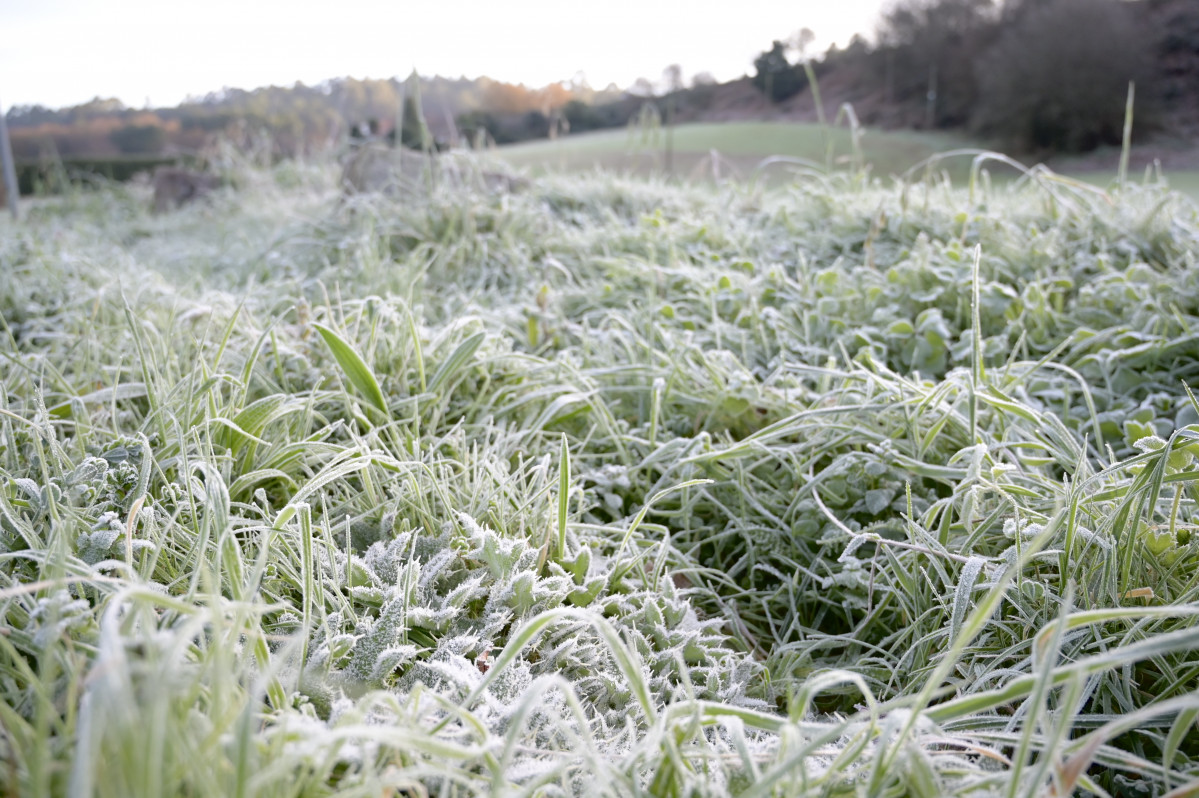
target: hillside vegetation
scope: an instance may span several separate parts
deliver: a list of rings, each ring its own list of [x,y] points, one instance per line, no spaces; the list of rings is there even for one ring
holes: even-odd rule
[[[812,174],[781,190],[687,187],[607,176],[539,177],[514,195],[438,183],[426,197],[339,196],[331,164],[288,161],[270,169],[240,164],[236,186],[172,215],[149,216],[143,190],[125,185],[36,203],[23,224],[0,224],[0,793],[36,795],[896,795],[1191,794],[1199,778],[1199,535],[1199,410],[1188,389],[1199,380],[1199,213],[1191,202],[1153,186],[1126,185],[1108,194],[1040,173],[1011,188],[954,192],[938,181],[886,187],[854,173]]]

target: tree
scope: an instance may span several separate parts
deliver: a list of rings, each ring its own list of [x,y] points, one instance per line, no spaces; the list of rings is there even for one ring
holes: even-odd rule
[[[668,95],[682,90],[685,86],[683,78],[683,71],[682,66],[676,63],[668,66],[662,71],[662,89],[664,94]]]
[[[540,111],[534,110],[526,111],[522,118],[522,123],[520,127],[520,139],[545,138],[549,135],[550,127],[550,121],[548,117]]]
[[[421,150],[425,149],[427,145],[431,145],[419,104],[419,99],[416,93],[412,92],[407,94],[404,99],[400,140],[401,145],[410,149]]]
[[[775,40],[770,50],[762,52],[754,61],[755,73],[753,84],[773,102],[780,102],[798,93],[806,85],[802,70],[790,64],[786,56],[787,47],[783,42]]]
[[[1121,140],[1128,82],[1138,83],[1138,119],[1144,121],[1149,108],[1151,33],[1125,3],[1114,0],[1052,0],[1034,3],[1025,1],[1027,8],[1015,17],[992,49],[977,64],[981,97],[986,98],[975,114],[974,127],[981,132],[996,135],[1018,147],[1081,151]]]
[[[886,96],[893,102],[918,102],[925,106],[925,127],[943,127],[960,125],[968,121],[978,95],[972,67],[976,54],[995,36],[994,0],[898,0],[883,16],[877,32],[884,66],[883,78]]]
[[[656,89],[652,81],[644,77],[638,77],[629,90],[629,93],[639,97],[648,98],[653,98],[656,94]]]

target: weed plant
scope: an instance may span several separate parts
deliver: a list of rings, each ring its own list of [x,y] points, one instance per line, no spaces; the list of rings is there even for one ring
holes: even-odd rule
[[[330,164],[293,162],[270,167],[231,163],[239,186],[172,215],[152,216],[137,189],[114,187],[42,204],[0,234],[0,793],[79,796],[556,795],[1192,795],[1199,791],[1199,503],[1199,411],[1188,389],[1199,381],[1199,212],[1157,185],[1098,191],[1036,171],[1014,187],[957,192],[933,178],[893,186],[809,170],[783,191],[683,186],[600,175],[540,178],[513,195],[442,184],[423,197],[339,196]]]

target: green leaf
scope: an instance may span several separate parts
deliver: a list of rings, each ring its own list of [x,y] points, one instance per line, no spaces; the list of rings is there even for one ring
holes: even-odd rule
[[[281,470],[268,468],[257,470],[240,475],[230,486],[229,491],[232,496],[239,496],[247,492],[250,488],[270,480],[279,480],[285,483],[291,488],[298,488],[297,484],[289,474]]]
[[[479,332],[459,344],[447,359],[441,363],[428,384],[428,391],[436,392],[439,387],[466,364],[485,339],[485,333]]]
[[[317,330],[329,348],[338,364],[349,381],[372,405],[387,416],[388,412],[386,401],[374,374],[354,348],[335,332],[322,324],[314,323],[313,327]]]
[[[282,394],[273,394],[253,402],[238,413],[232,421],[237,430],[229,430],[228,444],[235,455],[248,440],[259,437],[269,423],[304,408],[303,404],[290,396]]]

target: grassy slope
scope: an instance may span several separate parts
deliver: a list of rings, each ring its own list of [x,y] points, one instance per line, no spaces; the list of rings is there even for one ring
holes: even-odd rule
[[[1199,219],[1189,202],[1136,188],[1115,199],[1049,180],[1021,195],[964,196],[921,186],[885,191],[842,177],[814,179],[773,196],[597,178],[542,178],[521,194],[501,197],[445,187],[430,201],[337,200],[328,167],[286,165],[242,172],[239,191],[168,217],[147,217],[144,198],[123,189],[45,204],[0,237],[0,576],[3,792],[121,795],[375,795],[390,789],[466,794],[1029,794],[1084,785],[1118,794],[1155,793],[1199,777],[1194,729],[1199,542],[1194,539],[1197,415],[1181,384],[1199,379],[1199,293],[1193,278]]]

